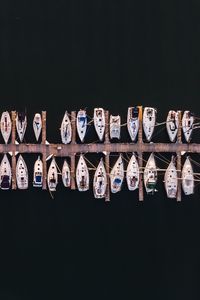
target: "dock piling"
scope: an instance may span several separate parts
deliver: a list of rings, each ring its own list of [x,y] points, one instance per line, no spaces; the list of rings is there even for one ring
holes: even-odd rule
[[[177,201],[180,202],[181,200],[181,153],[179,150],[177,153],[177,171],[178,179],[177,196]],[[181,137],[182,131],[182,126],[181,122],[182,118],[182,114],[181,111],[178,111],[178,129],[177,140],[178,144],[182,144],[182,135]]]
[[[75,176],[75,168],[76,168],[75,164],[75,160],[76,152],[75,152],[70,155],[70,161],[71,177],[71,189],[74,190],[76,189]],[[72,111],[71,114],[71,118],[72,134],[72,138],[71,145],[75,145],[76,143],[76,111]]]
[[[139,178],[139,201],[143,201],[144,199],[143,182],[143,155],[142,151],[138,151],[138,161],[140,173]],[[138,139],[138,143],[142,148],[143,142],[143,130],[142,117],[143,113],[142,106],[138,106],[139,112],[139,124]]]
[[[12,125],[12,134],[11,138],[12,154],[12,189],[15,190],[17,188],[16,183],[16,161],[15,148],[16,132],[16,111],[12,111],[11,113]]]
[[[46,111],[42,111],[42,145],[44,145],[44,149],[42,153],[43,170],[43,178],[42,189],[45,190],[47,189],[47,164],[46,160],[47,156],[46,151]]]
[[[106,192],[105,201],[108,202],[110,201],[110,175],[109,177],[110,171],[110,152],[106,152],[105,157],[105,165],[107,177],[107,183]],[[106,110],[105,113],[105,144],[110,144],[109,135],[109,111]]]

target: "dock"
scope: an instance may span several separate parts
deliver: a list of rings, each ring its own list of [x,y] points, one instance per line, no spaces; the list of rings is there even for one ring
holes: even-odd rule
[[[110,143],[109,136],[109,111],[105,111],[105,118],[106,122],[105,131],[105,138],[103,143],[79,143],[76,139],[76,111],[71,111],[72,140],[70,144],[55,143],[46,143],[47,138],[46,133],[46,128],[47,116],[46,111],[42,111],[42,136],[41,143],[24,143],[16,144],[16,127],[15,122],[16,114],[15,110],[11,112],[12,126],[11,142],[8,144],[0,144],[0,153],[12,153],[12,189],[16,190],[16,152],[21,154],[28,153],[38,153],[42,154],[44,179],[42,189],[47,190],[47,167],[46,158],[51,155],[58,157],[70,157],[71,179],[71,188],[72,190],[76,189],[75,175],[76,161],[76,154],[99,153],[103,153],[105,156],[105,164],[108,182],[109,182],[110,164],[110,153],[130,153],[134,152],[138,154],[138,161],[140,170],[139,187],[139,201],[144,201],[143,180],[143,153],[149,153],[153,152],[158,153],[176,153],[177,157],[177,166],[178,178],[181,178],[181,152],[194,153],[200,153],[200,144],[194,143],[182,143],[182,139],[181,135],[182,131],[181,124],[181,111],[179,111],[179,126],[176,143],[164,143],[144,142],[143,137],[142,114],[143,110],[142,106],[138,106],[139,112],[139,126],[138,139],[136,143],[132,142],[122,143]],[[181,201],[181,180],[178,180],[177,201]],[[110,200],[110,188],[108,183],[107,187],[105,200],[109,202]]]

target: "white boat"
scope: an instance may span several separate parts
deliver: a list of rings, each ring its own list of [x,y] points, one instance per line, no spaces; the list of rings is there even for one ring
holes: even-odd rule
[[[86,111],[84,110],[79,110],[78,114],[77,112],[77,117],[76,122],[77,130],[79,137],[82,143],[83,141],[84,143],[85,134],[86,136],[87,124],[87,118]]]
[[[120,191],[121,189],[124,177],[124,166],[122,158],[122,157],[121,153],[115,164],[110,173],[110,181],[111,191],[112,193],[116,193]]]
[[[38,142],[41,133],[42,127],[42,120],[41,115],[42,114],[36,113],[33,120],[33,128],[36,139]]]
[[[94,121],[94,125],[95,129],[100,141],[102,141],[104,136],[105,130],[105,113],[103,108],[95,108],[94,111],[94,115],[93,117]]]
[[[190,111],[184,111],[184,113],[182,119],[182,128],[185,139],[188,142],[190,142],[192,134],[194,121],[194,116],[192,115]]]
[[[67,111],[66,111],[63,118],[61,125],[61,136],[62,142],[63,144],[67,144],[71,142],[72,134],[72,129],[70,119],[69,119]]]
[[[147,107],[145,107],[143,113],[143,127],[144,131],[147,141],[150,141],[152,137],[154,130],[156,121],[156,117],[157,111],[155,108]]]
[[[144,183],[146,191],[149,195],[149,193],[153,194],[156,191],[155,186],[156,188],[157,178],[157,170],[154,155],[152,152],[148,160],[144,170]]]
[[[95,172],[93,182],[93,187],[94,197],[97,198],[104,198],[106,193],[107,182],[107,178],[106,171],[104,165],[102,157]]]
[[[110,137],[111,139],[114,138],[120,139],[121,127],[121,117],[118,115],[115,116],[111,115],[110,116]]]
[[[177,172],[174,159],[174,156],[172,156],[171,161],[168,167],[165,172],[164,178],[164,182],[165,188],[167,195],[168,198],[176,198],[177,192],[178,183],[178,179]]]
[[[132,141],[135,141],[138,133],[139,127],[139,110],[137,106],[135,107],[130,107],[128,108],[127,119],[127,126],[130,137]]]
[[[194,193],[194,177],[193,168],[191,163],[189,157],[187,157],[183,166],[182,171],[182,188],[185,194],[186,195],[190,195]]]
[[[38,156],[38,158],[35,162],[34,166],[33,179],[33,187],[42,187],[43,179],[43,163],[41,159],[40,160],[40,156]]]
[[[69,165],[65,159],[63,164],[62,171],[62,181],[64,186],[66,187],[70,187],[71,183],[71,175]]]
[[[171,142],[174,142],[176,138],[178,130],[178,112],[172,110],[171,109],[168,113],[166,121],[166,127],[169,138]]]
[[[16,128],[20,141],[21,142],[22,142],[24,137],[27,125],[27,120],[26,113],[24,112],[17,112],[16,119]]]
[[[11,185],[11,181],[12,175],[10,163],[8,159],[6,154],[4,154],[3,158],[0,165],[0,188],[3,190],[7,190],[9,189]]]
[[[7,144],[10,137],[12,128],[12,124],[9,112],[7,111],[5,112],[3,112],[1,116],[0,126],[2,135],[5,142]]]
[[[126,179],[128,188],[130,191],[133,191],[137,189],[139,185],[139,167],[135,154],[132,154],[132,156],[128,164],[126,175]]]
[[[55,160],[55,158],[53,157],[50,165],[48,171],[47,179],[48,187],[50,191],[56,191],[56,187],[58,183],[58,175],[57,168]]]
[[[17,161],[16,170],[16,180],[18,189],[27,189],[28,187],[28,171],[27,166],[22,156],[23,155],[19,155],[19,157]]]
[[[87,165],[84,158],[82,154],[81,154],[77,165],[76,172],[76,180],[77,186],[79,191],[87,191],[89,188],[89,173]]]

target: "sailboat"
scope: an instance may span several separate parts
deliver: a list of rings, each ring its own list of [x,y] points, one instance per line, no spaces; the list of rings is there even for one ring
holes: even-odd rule
[[[40,160],[40,156],[38,156],[38,158],[35,162],[34,166],[33,179],[33,187],[42,187],[43,179],[43,164],[41,158]]]
[[[95,172],[93,182],[93,187],[94,197],[97,198],[104,198],[106,193],[107,182],[107,178],[106,171],[104,165],[102,157]]]
[[[167,195],[168,198],[176,198],[177,193],[178,181],[177,172],[174,160],[174,156],[172,156],[171,161],[168,167],[165,172],[164,179],[165,188]]]
[[[66,111],[63,118],[61,125],[61,136],[62,142],[63,144],[67,144],[71,142],[72,134],[72,129],[70,119],[69,119],[67,111]]]
[[[183,166],[182,171],[182,188],[184,192],[185,195],[190,195],[194,193],[194,177],[193,168],[189,157],[187,157]]]
[[[17,161],[16,170],[16,180],[18,189],[23,189],[23,190],[28,188],[28,171],[27,166],[22,156],[23,155],[19,155],[19,157]]]
[[[147,107],[145,107],[143,113],[143,127],[146,138],[148,142],[150,142],[154,131],[156,121],[156,117],[157,111],[155,108]]]
[[[121,189],[124,177],[124,166],[122,158],[122,157],[121,153],[115,164],[110,173],[110,181],[111,191],[112,193],[116,193],[120,191]]]
[[[41,133],[42,125],[42,121],[41,114],[37,113],[36,113],[33,120],[33,128],[36,139],[38,142]]]
[[[132,141],[135,141],[138,133],[139,127],[139,110],[137,106],[135,107],[130,107],[128,108],[127,119],[127,126],[130,137]]]
[[[62,181],[64,186],[66,187],[70,187],[71,183],[71,175],[69,166],[66,160],[65,159],[63,164],[62,171]]]
[[[55,159],[53,156],[51,163],[49,167],[47,178],[48,187],[50,191],[56,191],[56,187],[58,183],[58,175]]]
[[[128,164],[126,175],[126,179],[128,188],[130,191],[133,191],[137,189],[139,185],[139,167],[135,154],[133,153],[131,158]]]
[[[86,136],[87,124],[87,118],[86,111],[81,109],[77,114],[76,124],[77,126],[77,130],[79,137],[82,143],[83,141],[84,143],[85,134]]]
[[[22,142],[24,137],[27,125],[27,117],[25,112],[17,112],[16,119],[16,127],[17,131],[20,141],[21,142]]]
[[[188,142],[190,142],[192,136],[194,120],[194,117],[190,111],[184,111],[184,113],[182,119],[182,128],[185,139]]]
[[[89,173],[87,165],[84,158],[82,154],[81,154],[77,165],[76,172],[76,180],[77,186],[79,191],[87,191],[89,188]]]
[[[156,188],[157,178],[157,170],[154,155],[152,152],[148,160],[144,170],[144,183],[146,191],[149,195],[149,193],[153,194],[156,191],[155,186]]]
[[[95,129],[100,141],[102,141],[104,136],[105,130],[105,113],[103,108],[95,108],[94,111],[94,118],[93,116],[94,121],[94,125]]]
[[[178,129],[178,112],[174,111],[175,110],[170,110],[168,113],[168,114],[166,122],[166,127],[170,141],[173,142],[175,141],[177,135]]]
[[[121,127],[121,117],[118,115],[115,116],[111,115],[110,116],[110,137],[111,139],[114,138],[120,139]]]
[[[10,163],[8,159],[6,154],[4,154],[3,158],[0,165],[0,188],[3,190],[8,190],[10,188],[11,184],[11,178],[12,176]]]
[[[9,112],[7,111],[5,112],[3,112],[1,116],[0,126],[2,135],[5,142],[7,144],[11,134],[12,124]]]

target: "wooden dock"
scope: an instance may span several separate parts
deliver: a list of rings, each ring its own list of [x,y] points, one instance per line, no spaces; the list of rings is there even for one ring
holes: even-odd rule
[[[105,131],[105,138],[104,143],[89,143],[87,144],[77,143],[76,138],[76,111],[71,111],[72,138],[72,142],[66,145],[61,143],[57,144],[50,144],[46,143],[47,138],[46,135],[46,111],[42,111],[42,139],[41,143],[24,143],[16,144],[16,127],[15,122],[16,114],[15,110],[11,112],[12,124],[12,128],[11,143],[7,144],[0,144],[0,153],[12,153],[12,189],[16,189],[16,152],[23,154],[24,153],[39,153],[42,155],[44,176],[43,185],[43,189],[47,189],[47,167],[46,158],[51,155],[58,157],[69,157],[71,162],[71,172],[72,176],[71,185],[72,190],[76,189],[75,176],[75,160],[76,154],[99,153],[104,153],[105,157],[105,164],[108,182],[109,181],[110,165],[110,153],[130,153],[134,152],[138,153],[138,161],[140,169],[139,190],[139,201],[143,201],[144,197],[143,184],[143,176],[142,172],[143,168],[143,153],[160,152],[177,153],[177,165],[178,177],[181,178],[181,152],[194,153],[200,153],[200,144],[192,143],[182,143],[181,134],[181,113],[179,110],[179,126],[177,139],[177,143],[152,143],[154,142],[147,143],[143,142],[142,110],[142,106],[138,106],[139,110],[139,124],[138,141],[135,143],[110,143],[109,138],[109,112],[105,111],[106,126]],[[181,179],[178,183],[177,201],[181,201]],[[105,200],[110,202],[110,188],[108,183]]]

